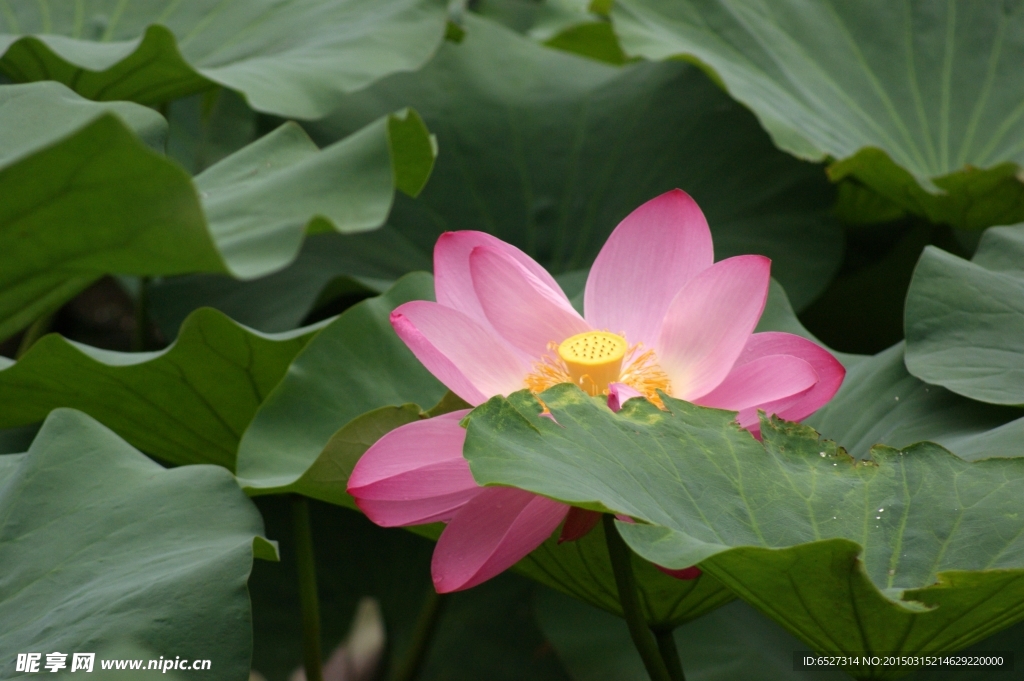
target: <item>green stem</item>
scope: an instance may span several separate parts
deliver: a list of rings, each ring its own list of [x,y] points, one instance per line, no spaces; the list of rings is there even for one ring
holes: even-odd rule
[[[323,681],[320,633],[320,621],[318,595],[310,518],[308,503],[305,497],[292,494],[293,508],[294,534],[302,618],[304,667],[307,681]]]
[[[672,628],[660,628],[653,630],[662,659],[673,681],[686,681]]]
[[[44,335],[48,332],[55,316],[51,314],[40,317],[27,328],[22,337],[15,358],[19,359]]]
[[[604,514],[603,521],[608,551],[624,616],[633,642],[652,681],[673,681],[662,658],[655,636],[648,627],[638,597],[632,565],[631,552],[617,531],[613,514]]]
[[[135,352],[140,352],[145,351],[148,345],[149,331],[150,323],[148,313],[148,301],[149,277],[141,277],[139,283],[139,289],[135,304],[134,314],[135,322],[135,327],[132,339],[131,350]]]
[[[447,598],[436,593],[434,589],[430,588],[424,602],[417,621],[412,642],[397,670],[391,681],[413,681],[418,675],[425,660],[445,603]]]

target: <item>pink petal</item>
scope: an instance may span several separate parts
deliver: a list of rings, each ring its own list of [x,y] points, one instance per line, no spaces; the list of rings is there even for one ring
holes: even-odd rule
[[[766,355],[743,364],[737,363],[723,381],[712,391],[693,401],[702,406],[739,411],[764,405],[804,392],[816,384],[818,380],[817,374],[809,363],[797,357],[789,355]]]
[[[433,418],[411,423],[389,432],[368,449],[357,463],[348,481],[347,490],[355,499],[356,503],[373,522],[386,527],[413,525],[450,519],[459,508],[483,490],[475,481],[461,450],[467,432],[458,423],[470,410],[461,410]]]
[[[630,343],[642,342],[649,348],[654,346],[665,314],[679,290],[698,273],[713,265],[712,238],[704,215],[690,196],[676,188],[639,206],[618,225],[598,254],[587,280],[584,301],[586,319],[594,328],[623,333]]]
[[[601,521],[601,513],[576,507],[571,507],[568,512],[557,543],[576,541],[590,532]]]
[[[447,387],[467,402],[475,406],[498,394],[506,395],[524,387],[524,380],[532,367],[499,337],[487,330],[463,313],[436,303],[425,301],[413,301],[397,307],[391,314],[391,323],[397,333],[423,365]]]
[[[666,568],[656,565],[657,568],[664,573],[677,579],[684,580],[693,580],[698,578],[703,573],[699,567],[693,566],[676,570]]]
[[[611,383],[609,386],[609,393],[607,403],[608,407],[614,412],[620,411],[625,402],[633,398],[642,396],[642,394],[630,386],[622,383]]]
[[[736,364],[753,361],[761,356],[784,354],[800,358],[809,363],[817,374],[818,380],[811,389],[784,405],[777,405],[779,417],[792,421],[799,421],[807,417],[830,400],[840,388],[845,376],[845,368],[828,350],[808,339],[784,332],[765,332],[751,335]]]
[[[437,240],[434,251],[435,294],[437,302],[460,311],[487,327],[490,325],[478,300],[473,284],[470,268],[470,255],[473,249],[479,246],[486,246],[509,256],[524,267],[553,291],[561,292],[560,287],[546,270],[519,249],[491,235],[477,231],[444,232]]]
[[[669,307],[655,348],[661,367],[670,376],[672,396],[691,401],[711,391],[725,379],[744,348],[764,308],[770,279],[770,260],[762,256],[746,255],[720,261],[697,275],[679,292]]]
[[[497,575],[517,562],[546,540],[564,519],[569,509],[566,505],[516,488],[488,487],[468,502],[455,515],[442,534],[433,553],[432,576],[437,593],[444,593],[471,588]]]
[[[470,267],[478,299],[488,319],[496,330],[511,344],[533,357],[538,358],[547,352],[548,343],[558,343],[573,335],[589,331],[590,327],[572,307],[561,291],[553,291],[519,262],[498,250],[488,247],[476,247],[470,257]]]

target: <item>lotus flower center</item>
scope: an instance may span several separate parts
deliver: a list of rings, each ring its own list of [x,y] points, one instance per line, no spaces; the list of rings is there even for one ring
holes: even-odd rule
[[[627,341],[621,336],[605,331],[591,331],[575,335],[563,341],[557,348],[557,353],[564,363],[573,382],[586,392],[594,396],[606,393],[610,383],[619,380],[623,361],[628,349]]]

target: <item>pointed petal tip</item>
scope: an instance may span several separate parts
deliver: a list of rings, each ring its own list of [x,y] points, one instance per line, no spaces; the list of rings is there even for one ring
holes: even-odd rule
[[[694,200],[682,189],[674,189],[649,200],[635,209],[619,223],[598,254],[587,280],[584,296],[585,319],[596,328],[606,328],[624,332],[631,343],[641,342],[652,348],[666,311],[677,292],[696,275],[714,263],[712,238],[706,219]]]
[[[431,567],[432,580],[438,593],[446,593],[468,589],[492,578],[509,568],[544,542],[562,522],[569,510],[567,505],[515,488],[486,488],[457,512],[442,534],[434,551]]]

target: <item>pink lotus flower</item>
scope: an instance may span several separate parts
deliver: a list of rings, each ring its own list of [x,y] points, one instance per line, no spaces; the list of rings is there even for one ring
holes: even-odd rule
[[[737,411],[738,424],[756,433],[758,408],[791,420],[802,420],[834,396],[845,370],[829,352],[804,338],[784,333],[753,333],[766,301],[770,278],[770,260],[759,255],[739,256],[714,263],[712,239],[703,213],[687,194],[676,189],[643,204],[620,223],[601,250],[589,274],[584,295],[585,315],[580,317],[554,279],[525,253],[487,234],[471,231],[444,233],[434,251],[436,302],[414,301],[398,307],[391,315],[392,326],[415,355],[441,382],[471,405],[526,388],[539,392],[561,382],[573,382],[592,395],[606,394],[613,409],[630,397],[643,396],[660,405],[659,391],[697,404]],[[348,491],[371,520],[384,527],[447,521],[433,555],[432,574],[436,590],[441,593],[470,588],[504,571],[545,541],[564,520],[562,539],[573,539],[588,531],[597,515],[515,488],[477,486],[461,453],[466,432],[458,425],[468,409],[401,427],[384,436],[363,455],[349,480]]]

